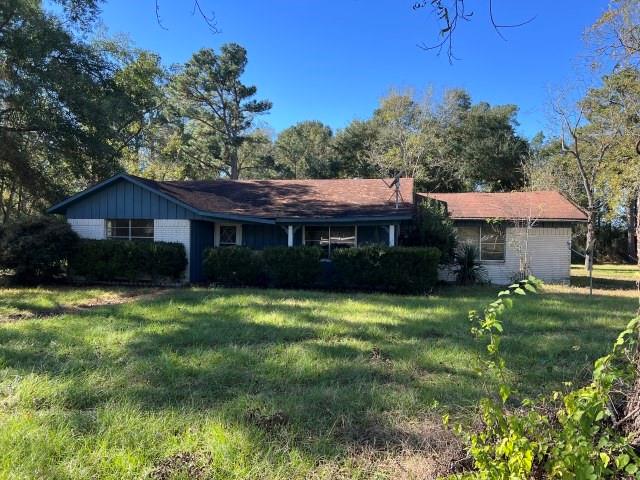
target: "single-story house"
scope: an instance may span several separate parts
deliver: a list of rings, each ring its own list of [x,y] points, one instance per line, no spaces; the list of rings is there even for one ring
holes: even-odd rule
[[[122,173],[89,188],[51,207],[48,212],[64,215],[74,230],[83,238],[98,239],[135,239],[184,243],[189,263],[184,280],[195,282],[203,280],[202,255],[205,248],[239,245],[260,249],[270,246],[316,245],[322,247],[329,258],[332,249],[371,244],[396,245],[401,229],[414,219],[413,179],[403,178],[390,188],[391,180],[368,179],[296,180],[253,180],[155,181]]]
[[[417,197],[430,199],[444,203],[457,231],[459,241],[475,246],[490,282],[498,284],[508,284],[517,278],[518,272],[527,271],[547,282],[558,283],[568,283],[570,279],[572,224],[586,221],[586,213],[557,191],[537,191],[532,192],[488,193],[473,192],[467,193],[419,193]],[[441,270],[441,279],[453,280],[453,272],[449,269]]]
[[[477,246],[481,262],[485,265],[490,281],[500,284],[510,283],[525,261],[531,272],[548,282],[567,282],[570,274],[571,225],[585,220],[585,213],[557,192],[480,193],[414,193],[413,178],[400,178],[395,185],[391,180],[372,179],[156,181],[122,173],[89,188],[51,207],[48,212],[64,215],[71,226],[81,237],[93,239],[121,239],[178,242],[184,244],[189,263],[185,276],[185,281],[203,281],[202,258],[205,248],[240,245],[255,249],[276,246],[316,245],[321,247],[329,259],[332,249],[354,247],[370,244],[397,245],[401,232],[415,219],[416,203],[428,199],[445,203],[458,231],[459,239]],[[443,279],[451,279],[451,272],[443,272]]]

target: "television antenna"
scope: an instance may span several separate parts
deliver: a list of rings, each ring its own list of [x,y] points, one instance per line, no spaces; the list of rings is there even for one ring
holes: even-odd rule
[[[383,183],[390,189],[394,188],[394,191],[389,198],[389,200],[394,199],[395,204],[395,208],[398,209],[401,202],[405,203],[400,189],[400,185],[402,176],[402,172],[398,172],[389,183],[386,179],[382,178]]]

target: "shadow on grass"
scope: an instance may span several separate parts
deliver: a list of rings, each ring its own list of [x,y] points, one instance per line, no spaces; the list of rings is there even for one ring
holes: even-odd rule
[[[636,290],[638,282],[634,279],[626,279],[620,278],[616,279],[610,278],[593,278],[593,287],[596,288],[618,290],[620,289],[625,290]],[[589,280],[588,276],[576,275],[571,277],[571,285],[578,287],[589,287]]]
[[[247,422],[248,412],[260,411],[264,418],[284,412],[277,427],[265,422],[254,428],[285,429],[305,447],[313,451],[329,437],[334,448],[344,448],[370,434],[373,424],[389,426],[389,415],[396,411],[409,416],[427,410],[434,399],[448,406],[469,407],[484,394],[484,384],[472,370],[473,362],[485,349],[468,334],[467,310],[480,307],[496,293],[489,289],[470,289],[463,295],[444,292],[432,298],[332,294],[301,292],[231,290],[179,292],[153,301],[100,308],[90,312],[42,322],[27,322],[0,330],[0,368],[15,376],[39,375],[48,380],[18,400],[27,408],[57,407],[89,411],[110,401],[130,404],[147,411],[168,410],[214,412],[231,423]],[[603,300],[571,300],[569,295],[552,295],[541,300],[523,299],[510,315],[503,345],[515,377],[527,394],[549,391],[604,352],[623,323],[622,315],[607,324],[590,320],[597,309],[602,315],[612,307]]]

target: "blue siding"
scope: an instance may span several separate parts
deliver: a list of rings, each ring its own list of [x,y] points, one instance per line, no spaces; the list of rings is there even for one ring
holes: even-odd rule
[[[166,219],[188,219],[196,217],[192,212],[173,202],[128,181],[120,180],[69,205],[66,214],[67,218],[85,219],[108,218],[143,218]]]
[[[205,249],[214,246],[214,222],[200,221],[193,220],[191,223],[190,260],[190,282],[200,282],[206,279],[203,272],[203,256]]]
[[[252,224],[244,224],[242,228],[242,239],[243,245],[253,249],[260,250],[272,246],[287,246],[287,234],[285,230],[282,226],[278,225]]]

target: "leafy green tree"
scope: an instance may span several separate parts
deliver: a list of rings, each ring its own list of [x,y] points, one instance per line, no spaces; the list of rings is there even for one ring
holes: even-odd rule
[[[176,120],[186,122],[184,129],[189,156],[201,171],[209,171],[208,176],[224,176],[237,180],[241,174],[242,166],[239,161],[239,149],[247,140],[256,116],[268,112],[272,106],[270,101],[254,99],[258,88],[243,84],[241,80],[248,61],[246,51],[243,47],[234,43],[223,45],[219,54],[210,49],[203,49],[195,53],[170,81],[171,104]]]
[[[472,190],[507,191],[520,188],[524,185],[523,165],[528,153],[528,142],[515,133],[517,108],[511,105],[493,107],[486,103],[472,104],[470,96],[463,90],[446,91],[443,101],[437,106],[427,101],[418,103],[411,94],[393,93],[382,100],[371,121],[377,133],[370,147],[371,162],[382,175],[394,174],[399,172],[415,178],[420,189],[427,191],[467,191]]]
[[[69,193],[112,174],[120,169],[119,158],[122,150],[134,143],[149,105],[147,81],[156,82],[149,73],[149,58],[139,52],[124,58],[102,44],[88,44],[82,33],[89,28],[98,7],[98,2],[75,0],[61,0],[62,12],[57,15],[45,11],[40,2],[29,0],[7,0],[0,9],[0,151],[0,196],[3,221],[20,214],[37,210]]]
[[[332,162],[333,158],[332,143],[333,134],[331,128],[318,121],[305,121],[283,130],[278,136],[275,142],[276,168],[282,178],[302,179],[307,178],[331,178],[332,174]]]
[[[378,174],[375,167],[371,162],[370,153],[372,147],[376,141],[379,132],[373,122],[368,121],[354,120],[346,127],[335,134],[333,141],[333,148],[335,160],[335,176],[345,178],[367,178],[376,177]]]
[[[428,199],[422,199],[417,206],[416,219],[415,223],[402,240],[404,244],[412,246],[435,247],[441,251],[440,263],[449,263],[454,257],[457,241],[456,232],[452,221],[448,214],[445,206],[440,202]]]

